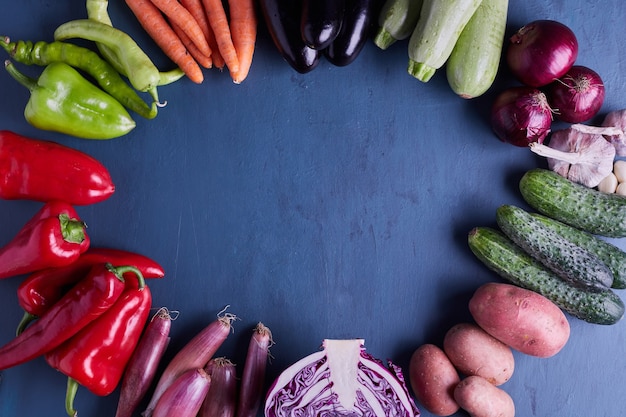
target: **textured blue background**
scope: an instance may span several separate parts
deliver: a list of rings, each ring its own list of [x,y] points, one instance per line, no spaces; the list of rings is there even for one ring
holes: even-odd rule
[[[475,259],[466,245],[467,232],[474,226],[495,224],[495,210],[501,203],[523,205],[516,183],[525,170],[544,164],[527,150],[500,143],[492,134],[486,119],[495,93],[512,83],[503,71],[489,94],[468,102],[451,93],[442,70],[426,85],[406,74],[407,54],[405,41],[381,52],[370,42],[354,64],[340,69],[324,61],[311,74],[299,75],[281,59],[262,24],[250,78],[235,86],[227,74],[208,70],[202,86],[184,80],[159,91],[168,104],[154,121],[137,119],[137,128],[125,137],[105,142],[89,141],[37,130],[25,123],[22,112],[29,92],[0,72],[0,128],[69,145],[95,156],[109,168],[118,188],[108,201],[77,209],[88,225],[93,246],[116,247],[140,252],[160,261],[168,273],[165,279],[151,283],[155,305],[180,311],[166,360],[227,305],[241,318],[218,355],[230,357],[242,367],[250,332],[257,320],[272,328],[275,341],[268,373],[268,384],[284,367],[317,350],[323,338],[364,338],[369,353],[406,367],[410,353],[422,343],[441,343],[444,332],[454,324],[470,319],[466,302],[481,283],[499,280]],[[571,319],[571,339],[561,353],[547,360],[516,354],[516,372],[503,387],[514,398],[518,416],[615,416],[624,414],[626,323],[604,328]],[[626,106],[623,30],[626,12],[621,0],[511,1],[508,34],[533,19],[559,19],[573,29],[580,43],[579,64],[594,68],[604,79],[608,94],[601,114]],[[62,416],[65,379],[39,359],[0,373],[0,416]],[[54,29],[67,20],[85,17],[84,2],[22,1],[1,15],[0,33],[14,39],[51,40]],[[41,205],[26,201],[0,201],[0,243],[7,243]],[[19,277],[0,281],[0,344],[10,340],[22,313],[14,300]],[[121,0],[109,5],[114,23],[134,36],[164,70],[171,65],[147,37]],[[81,388],[76,403],[81,416],[102,417],[114,414],[118,393],[102,399]],[[33,76],[40,68],[19,67]]]

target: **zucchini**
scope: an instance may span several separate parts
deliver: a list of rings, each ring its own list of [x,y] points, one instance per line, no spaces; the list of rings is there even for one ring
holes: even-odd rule
[[[501,58],[506,27],[509,0],[483,0],[461,33],[446,64],[446,72],[448,83],[453,91],[462,98],[468,99],[480,96],[488,90],[494,82],[499,68]]]
[[[536,292],[549,299],[562,309],[577,318],[593,324],[611,325],[616,323],[623,317],[625,308],[623,300],[610,289],[598,291],[591,291],[571,284],[561,279],[528,254],[498,230],[485,227],[475,227],[468,235],[469,246],[474,255],[490,269],[506,280],[516,285]]]
[[[542,214],[592,234],[615,238],[626,237],[626,197],[621,195],[604,193],[573,182],[550,170],[537,168],[525,173],[521,179],[519,185],[522,196],[529,205]]]
[[[531,216],[542,222],[544,226],[552,230],[571,242],[585,249],[594,254],[607,265],[613,274],[613,279],[612,288],[617,289],[626,289],[626,253],[616,246],[594,235],[570,226],[559,221],[537,213],[531,213]]]
[[[391,45],[398,40],[403,40],[409,38],[417,23],[422,5],[423,0],[387,0],[383,5],[378,18],[379,28],[373,42],[381,49],[385,50]]]
[[[413,76],[423,82],[427,82],[433,76],[437,69],[441,68],[450,55],[462,31],[480,4],[482,0],[424,0],[422,6],[419,19],[409,41],[408,53],[409,59],[408,72]]]
[[[613,282],[613,274],[606,264],[599,259],[596,255],[564,238],[522,209],[511,205],[503,205],[496,210],[496,218],[498,225],[505,235],[526,252],[562,279],[570,282],[575,285],[583,286],[596,290],[610,288]]]

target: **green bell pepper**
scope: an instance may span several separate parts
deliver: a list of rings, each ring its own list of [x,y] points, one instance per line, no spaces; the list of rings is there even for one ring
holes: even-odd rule
[[[5,60],[5,68],[13,78],[30,90],[31,95],[24,111],[25,118],[32,125],[40,129],[59,132],[86,139],[111,139],[127,134],[137,125],[123,106],[114,98],[84,78],[77,70],[62,62],[54,62],[47,65],[38,79],[34,79],[19,72],[10,60]]]

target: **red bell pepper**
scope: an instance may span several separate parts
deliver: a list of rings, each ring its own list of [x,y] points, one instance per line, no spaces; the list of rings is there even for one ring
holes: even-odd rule
[[[37,270],[52,267],[58,267],[70,264],[77,260],[81,254],[87,250],[90,244],[90,239],[86,232],[86,226],[78,217],[72,206],[66,203],[55,201],[46,204],[31,218],[11,241],[0,249],[0,278],[5,278],[17,275],[33,272]]]
[[[111,196],[115,188],[109,172],[104,165],[91,156],[80,151],[54,142],[29,138],[7,130],[0,130],[0,198],[9,200],[24,199],[45,202],[56,200],[65,201],[73,205],[86,205],[103,201]]]
[[[84,279],[80,281],[49,310],[22,333],[0,348],[0,370],[6,369],[21,364],[46,353],[59,346],[109,309],[121,295],[125,288],[125,284],[122,275],[128,268],[114,268],[108,264],[100,264],[93,267],[89,274]]]
[[[17,329],[17,334],[21,333],[26,326],[37,317],[45,313],[52,305],[58,301],[69,288],[85,276],[93,265],[100,263],[110,263],[114,265],[133,265],[139,270],[144,278],[162,278],[166,273],[161,265],[147,256],[124,250],[108,248],[95,248],[91,247],[74,262],[66,266],[35,271],[23,280],[17,291],[18,304],[24,309],[25,313]]]
[[[68,376],[68,389],[66,401],[66,410],[69,416],[77,415],[73,405],[78,383],[96,395],[103,396],[111,394],[120,382],[125,368],[138,342],[149,317],[151,302],[151,293],[139,271],[135,268],[129,267],[137,276],[136,280],[128,279],[123,293],[111,308],[60,346],[45,354],[46,360],[50,366]]]

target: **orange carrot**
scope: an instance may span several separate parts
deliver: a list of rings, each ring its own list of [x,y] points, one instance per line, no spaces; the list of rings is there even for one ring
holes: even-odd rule
[[[157,7],[149,0],[125,0],[127,4],[141,25],[166,55],[183,70],[189,79],[196,83],[202,83],[204,78],[201,68],[193,58],[187,51],[180,39],[169,25]]]
[[[198,64],[205,68],[212,68],[212,60],[210,56],[204,55],[183,30],[180,26],[171,20],[169,22],[171,26],[174,31],[179,37],[181,41],[185,46],[190,55],[195,59]]]
[[[170,19],[178,25],[193,42],[204,55],[211,56],[211,51],[203,32],[198,23],[187,9],[181,5],[178,0],[152,0],[152,3],[166,15]]]
[[[238,84],[242,82],[247,76],[252,63],[257,33],[257,16],[254,7],[254,0],[229,0],[230,24],[231,34],[233,42],[239,62],[239,70],[234,72],[230,72],[234,82]]]
[[[212,64],[220,69],[224,67],[224,61],[219,52],[216,40],[210,25],[201,0],[180,0],[181,5],[187,9],[197,22],[201,29],[211,49],[211,58]]]
[[[228,21],[222,0],[203,0],[204,7],[207,14],[208,20],[215,36],[218,45],[218,49],[230,71],[236,73],[239,69],[239,63],[236,51],[232,41],[230,29]]]
[[[213,29],[209,26],[208,36],[207,39],[209,44],[212,49],[212,57],[213,63],[216,68],[223,69],[225,65],[225,62],[219,50]]]

